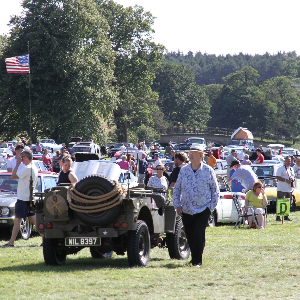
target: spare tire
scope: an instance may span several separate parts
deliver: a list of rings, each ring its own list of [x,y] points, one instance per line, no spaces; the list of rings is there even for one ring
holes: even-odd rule
[[[85,177],[76,184],[76,190],[81,193],[88,196],[99,196],[104,195],[112,191],[115,187],[115,183],[104,177],[95,175]],[[106,225],[115,220],[121,212],[122,204],[117,205],[109,209],[98,212],[93,212],[86,213],[75,211],[74,212],[81,221],[88,225],[95,226],[101,226]],[[99,203],[91,204],[87,204],[81,203],[72,199],[72,201],[75,205],[82,206],[83,210],[87,206],[94,206]],[[113,197],[102,203],[109,202],[115,197]]]

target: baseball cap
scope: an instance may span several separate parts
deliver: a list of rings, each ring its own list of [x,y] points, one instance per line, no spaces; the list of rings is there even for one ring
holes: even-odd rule
[[[157,156],[158,158],[159,154],[158,153],[154,153],[153,156]]]
[[[231,168],[236,165],[239,165],[241,163],[239,161],[235,160],[231,162],[230,168]]]

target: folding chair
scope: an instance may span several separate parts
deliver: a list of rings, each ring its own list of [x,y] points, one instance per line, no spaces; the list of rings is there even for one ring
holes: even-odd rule
[[[239,200],[238,201],[238,196],[237,194],[233,194],[232,198],[238,213],[238,218],[234,227],[236,229],[237,226],[240,227],[242,223],[244,227],[245,223],[245,220],[250,216],[254,217],[253,218],[253,222],[255,223],[257,229],[260,229],[257,218],[258,214],[255,213],[255,208],[252,206],[242,206]],[[266,225],[267,208],[265,208],[263,215],[264,221],[263,219],[264,229]],[[252,213],[249,216],[249,212],[245,212],[249,210],[250,208]]]

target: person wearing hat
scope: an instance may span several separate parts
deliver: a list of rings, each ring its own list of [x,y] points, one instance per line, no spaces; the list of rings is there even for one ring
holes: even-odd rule
[[[159,155],[158,153],[154,153],[153,155],[153,159],[155,159],[155,161],[153,165],[152,166],[152,171],[153,169],[152,173],[153,175],[157,173],[156,170],[156,168],[158,164],[162,164],[161,159],[160,161]]]
[[[15,213],[14,224],[12,232],[11,238],[8,243],[1,247],[14,247],[14,242],[20,230],[20,226],[22,219],[26,219],[28,217],[30,222],[35,226],[35,213],[30,212],[28,204],[30,200],[30,182],[32,177],[33,184],[32,189],[36,186],[38,178],[38,171],[34,164],[32,164],[33,155],[31,150],[24,150],[18,158],[17,156],[17,162],[12,174],[11,179],[19,179],[17,190],[17,201],[15,205]],[[20,169],[19,167],[23,162],[24,167]]]
[[[178,215],[182,217],[183,225],[184,225],[187,238],[191,251],[192,258],[191,262],[193,266],[198,267],[202,266],[202,257],[205,244],[205,232],[211,212],[213,212],[219,200],[219,187],[214,170],[209,166],[203,163],[203,152],[198,144],[190,148],[189,157],[191,163],[181,168],[173,190],[173,203]]]
[[[258,177],[257,176],[249,165],[241,165],[239,161],[233,161],[230,166],[231,169],[235,170],[235,171],[227,181],[228,183],[235,179],[241,183],[242,185],[246,190],[247,191],[252,189],[253,188],[253,184],[258,181]]]
[[[230,166],[233,161],[237,161],[237,153],[235,149],[232,149],[231,152],[231,154],[227,156],[226,160],[227,162],[227,178],[229,178],[231,168]]]

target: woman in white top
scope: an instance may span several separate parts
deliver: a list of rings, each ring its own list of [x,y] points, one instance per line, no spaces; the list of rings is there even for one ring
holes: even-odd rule
[[[168,188],[168,181],[166,177],[162,175],[165,169],[165,168],[163,164],[158,164],[156,167],[157,174],[151,177],[150,178],[147,185],[148,187],[161,188],[165,190],[169,189]]]

